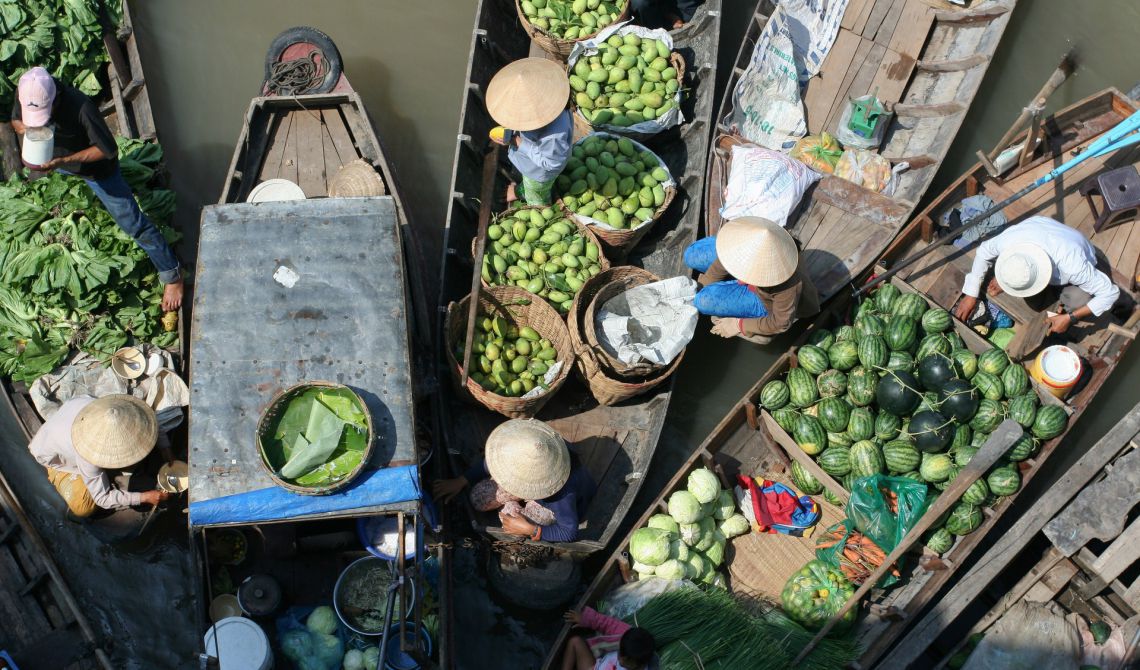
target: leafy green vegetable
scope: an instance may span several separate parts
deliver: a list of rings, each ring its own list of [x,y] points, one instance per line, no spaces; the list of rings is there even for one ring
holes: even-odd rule
[[[285,410],[267,437],[262,438],[262,445],[271,466],[276,469],[281,477],[302,486],[319,486],[331,484],[343,479],[361,463],[367,443],[367,424],[364,409],[352,392],[345,389],[309,389],[289,400]]]

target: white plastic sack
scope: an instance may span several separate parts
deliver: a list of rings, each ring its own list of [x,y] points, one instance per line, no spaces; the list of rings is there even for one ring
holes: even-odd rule
[[[588,226],[593,226],[613,231],[622,230],[634,230],[651,222],[651,218],[632,225],[627,229],[619,229],[612,226],[606,221],[579,214],[575,212],[571,212],[572,217],[578,222]],[[624,138],[633,143],[639,154],[646,151],[650,152],[657,158],[659,166],[669,174],[669,179],[659,184],[665,189],[676,188],[676,183],[667,164],[654,152],[644,145],[629,138]],[[575,143],[575,145],[581,144],[591,137],[597,136],[607,140],[620,140],[621,136],[605,132],[594,132]]]
[[[567,60],[568,67],[571,73],[575,64],[579,58],[595,54],[599,45],[603,43],[613,34],[625,35],[631,33],[643,38],[656,39],[665,42],[671,52],[674,48],[673,40],[668,31],[661,29],[649,29],[641,26],[631,25],[627,22],[611,25],[589,40],[576,42]],[[681,124],[685,120],[680,108],[682,93],[679,87],[673,98],[675,106],[660,117],[627,126],[619,126],[607,124],[597,124],[592,127],[614,133],[633,132],[645,135],[655,134]],[[580,110],[576,110],[576,114],[581,117],[588,125],[593,125],[582,114]]]
[[[680,276],[636,287],[609,299],[595,315],[595,327],[599,337],[599,342],[609,354],[629,365],[644,361],[659,365],[669,365],[689,343],[694,335],[699,315],[693,304],[698,285],[692,278]]]
[[[686,580],[657,579],[640,580],[621,585],[607,594],[599,608],[602,614],[620,619],[624,619],[634,614],[653,598],[666,593],[684,588],[697,588],[694,584]]]
[[[726,221],[745,216],[759,216],[770,220],[782,226],[786,226],[788,218],[798,205],[804,193],[810,186],[821,178],[820,174],[810,169],[803,163],[777,151],[761,147],[736,145],[732,148],[731,165],[720,214]]]

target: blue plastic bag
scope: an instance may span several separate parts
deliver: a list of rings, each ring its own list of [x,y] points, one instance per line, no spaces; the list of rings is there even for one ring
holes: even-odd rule
[[[345,650],[345,634],[344,627],[338,623],[337,631],[331,636],[309,630],[305,624],[305,619],[317,608],[312,606],[294,606],[285,611],[276,621],[277,643],[283,655],[291,661],[297,670],[340,670]]]

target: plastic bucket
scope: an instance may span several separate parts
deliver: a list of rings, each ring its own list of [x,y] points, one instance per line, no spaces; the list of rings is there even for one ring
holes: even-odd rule
[[[417,670],[421,667],[411,655],[402,651],[399,636],[399,623],[393,623],[389,630],[389,638],[384,661],[386,670]],[[430,634],[425,625],[421,626],[420,633],[425,653],[429,658],[432,653],[432,643]],[[404,635],[411,644],[415,628],[414,622],[404,622]]]
[[[268,637],[258,624],[249,619],[240,616],[222,619],[208,629],[204,637],[205,650],[207,654],[218,658],[220,670],[270,670],[273,666],[273,657]]]
[[[24,165],[30,168],[38,168],[52,159],[54,150],[54,133],[52,129],[47,127],[30,127],[25,130],[21,156]]]
[[[398,519],[394,514],[369,517],[360,517],[357,521],[357,530],[358,538],[362,544],[364,549],[377,558],[393,561],[397,558],[398,546],[394,540],[398,538]],[[410,560],[415,559],[419,542],[415,528],[412,524],[405,524],[405,559]],[[391,545],[390,551],[380,546],[385,537],[390,538],[387,544]]]
[[[1034,361],[1029,371],[1031,376],[1039,382],[1053,395],[1058,398],[1065,398],[1080,378],[1082,369],[1082,363],[1079,356],[1071,349],[1063,345],[1053,345],[1041,351]]]

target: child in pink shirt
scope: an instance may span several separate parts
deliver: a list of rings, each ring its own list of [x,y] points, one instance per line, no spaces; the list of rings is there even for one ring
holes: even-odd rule
[[[570,610],[563,617],[574,625],[595,630],[598,634],[588,640],[580,636],[571,637],[567,642],[562,661],[561,670],[657,670],[658,660],[654,651],[655,642],[652,635],[643,628],[633,627],[618,619],[604,615],[589,607],[584,607],[581,612]]]

